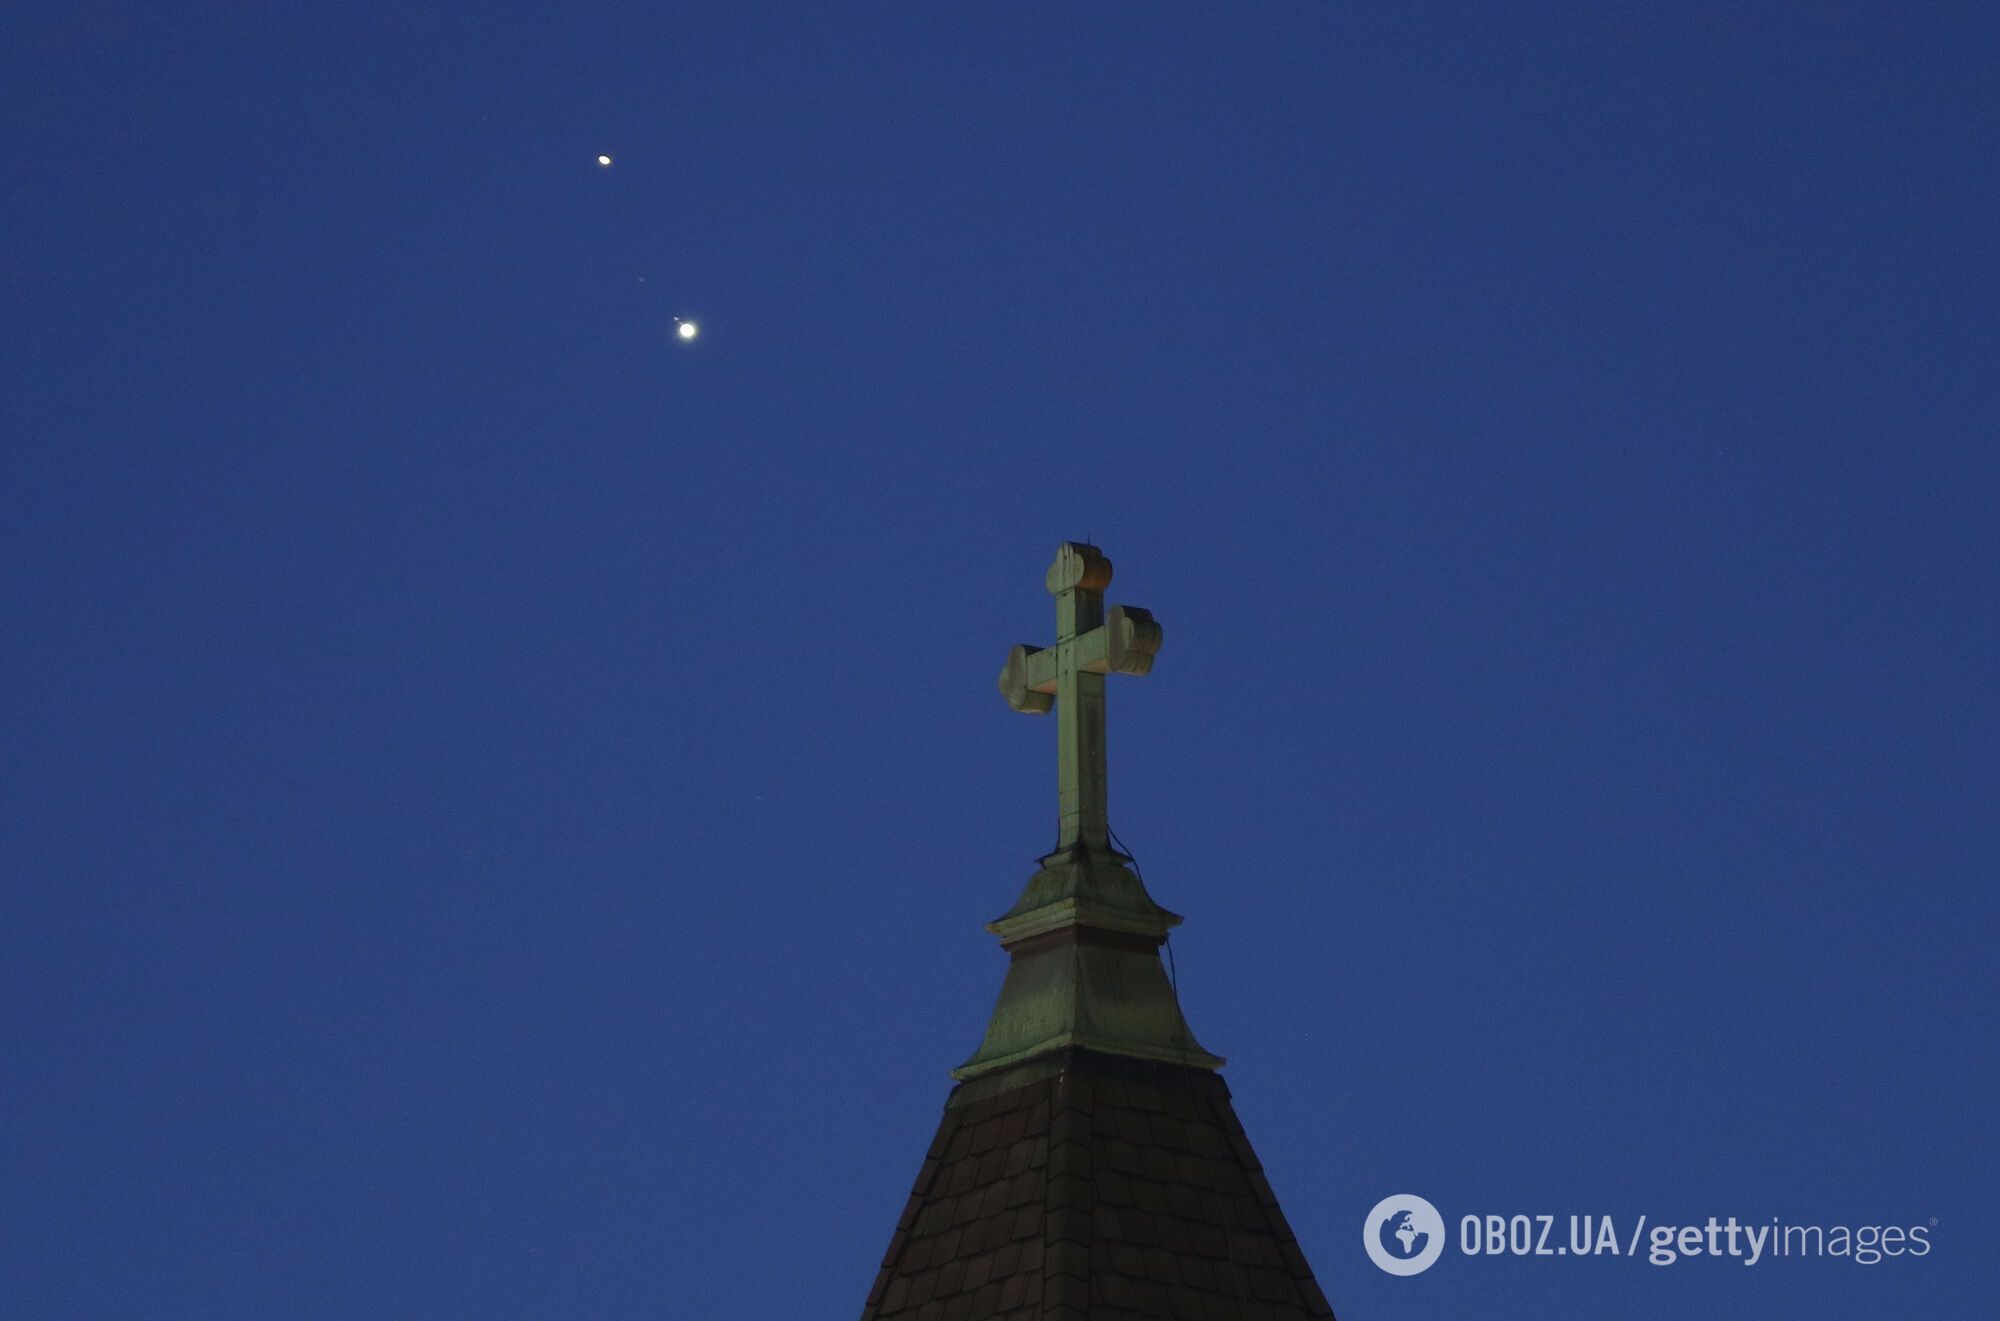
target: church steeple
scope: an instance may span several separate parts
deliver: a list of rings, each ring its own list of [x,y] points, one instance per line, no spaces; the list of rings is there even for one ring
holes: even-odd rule
[[[864,1308],[862,1321],[1041,1321],[1135,1321],[1197,1316],[1214,1321],[1304,1321],[1333,1317],[1235,1115],[1215,1057],[1193,1041],[1157,952],[1179,917],[1156,904],[1108,830],[1104,729],[1105,677],[1149,672],[1163,634],[1146,610],[1102,604],[1112,565],[1094,545],[1064,543],[1045,580],[1058,608],[1054,647],[1015,646],[1000,676],[1000,688],[1014,710],[1058,714],[1059,839],[1007,914],[987,925],[1010,955],[1009,969],[982,1046],[953,1076],[958,1080]]]
[[[1039,714],[1057,709],[1059,840],[1010,910],[988,926],[1011,955],[1009,971],[984,1042],[954,1076],[967,1080],[1051,1050],[1074,1047],[1212,1069],[1224,1063],[1194,1042],[1156,952],[1170,929],[1183,919],[1154,903],[1126,855],[1112,847],[1108,820],[1104,682],[1108,673],[1146,674],[1162,643],[1162,628],[1144,608],[1103,605],[1114,567],[1096,546],[1071,542],[1061,545],[1044,581],[1056,601],[1056,643],[1051,649],[1016,644],[999,674],[999,688],[1013,710]]]

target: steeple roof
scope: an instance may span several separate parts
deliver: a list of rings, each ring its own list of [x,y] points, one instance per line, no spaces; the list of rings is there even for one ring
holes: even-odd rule
[[[1218,1058],[1194,1042],[1158,950],[1179,917],[1156,904],[1109,832],[1104,751],[1104,678],[1109,673],[1145,674],[1161,644],[1161,629],[1146,610],[1102,606],[1112,567],[1096,546],[1065,542],[1046,578],[1059,615],[1055,647],[1016,646],[1000,676],[1001,692],[1018,712],[1058,712],[1059,840],[1008,913],[988,924],[1011,958],[998,1003],[979,1051],[952,1073],[958,1079],[863,1311],[863,1321],[1200,1318],[1204,1321],[1294,1321],[1332,1316],[1232,1108]]]
[[[1071,1321],[1129,1321],[1193,1318],[1211,1321],[1299,1321],[1333,1317],[1231,1105],[1227,1085],[1212,1071],[1068,1049],[958,1087],[944,1114],[862,1312],[863,1321],[1067,1318]]]

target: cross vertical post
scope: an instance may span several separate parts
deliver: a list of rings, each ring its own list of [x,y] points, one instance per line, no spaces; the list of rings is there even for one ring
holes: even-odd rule
[[[1057,599],[1056,669],[1058,694],[1059,794],[1058,850],[1080,843],[1091,848],[1108,848],[1107,771],[1105,736],[1105,675],[1080,669],[1078,638],[1103,625],[1103,583],[1091,587],[1090,565],[1066,543],[1049,573],[1048,586]],[[1109,561],[1100,559],[1106,580],[1110,575]]]

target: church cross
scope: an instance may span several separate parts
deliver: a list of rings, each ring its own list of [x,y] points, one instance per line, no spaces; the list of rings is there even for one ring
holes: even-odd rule
[[[1013,710],[1044,715],[1054,706],[1058,713],[1059,777],[1059,850],[1079,845],[1109,850],[1105,750],[1105,676],[1110,673],[1146,674],[1162,642],[1162,629],[1144,608],[1115,606],[1106,613],[1102,594],[1112,579],[1113,566],[1097,547],[1083,543],[1064,542],[1046,576],[1047,590],[1056,597],[1056,644],[1051,648],[1013,646],[999,678],[999,688]]]

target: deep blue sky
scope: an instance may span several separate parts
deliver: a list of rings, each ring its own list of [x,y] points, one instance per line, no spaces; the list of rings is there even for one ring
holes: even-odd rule
[[[849,1317],[857,1312],[959,1062],[977,1045],[1005,960],[979,925],[1008,906],[1054,832],[1053,726],[1009,713],[992,686],[1006,647],[1053,630],[1041,574],[1060,539],[1093,537],[1167,632],[1158,667],[1112,692],[1113,817],[1159,900],[1190,918],[1175,944],[1184,1001],[1342,1318],[1988,1315],[1994,1290],[1996,619],[1996,24],[1989,6],[1096,3],[1050,4],[11,6],[0,22],[0,335],[0,663],[0,1314],[24,1319]],[[1930,1258],[1881,1264],[1466,1260],[1395,1281],[1362,1257],[1360,1218],[1395,1191],[1466,1211],[1938,1225]]]

